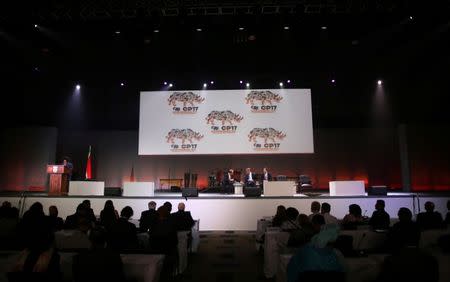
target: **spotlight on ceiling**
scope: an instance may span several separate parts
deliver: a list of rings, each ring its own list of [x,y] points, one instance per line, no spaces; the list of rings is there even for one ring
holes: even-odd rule
[[[121,32],[122,31],[119,30],[115,31],[115,34],[120,34]]]
[[[159,29],[154,29],[153,32],[155,33],[159,33]]]
[[[214,81],[210,81],[210,84],[213,85],[214,83]]]
[[[281,87],[283,87],[283,82],[280,82],[279,85]]]
[[[327,26],[321,26],[322,31],[323,30],[327,30]]]
[[[243,31],[244,29],[244,27],[239,27],[238,29],[239,31]]]
[[[173,87],[173,84],[171,82],[169,85],[169,88]]]
[[[207,83],[204,83],[203,86],[203,88],[206,88],[207,87]]]
[[[120,86],[124,87],[122,86],[125,86],[125,84],[126,83],[122,82],[121,81]]]
[[[246,87],[250,87],[250,83],[247,82],[246,85]]]
[[[287,80],[287,83],[291,83],[291,81],[289,80]]]
[[[75,86],[76,90],[80,90],[81,88],[82,87],[78,84]]]
[[[331,82],[332,83],[334,84],[336,81],[335,79],[332,79]]]
[[[198,32],[201,32],[203,30],[200,28],[196,28],[197,33]]]
[[[34,28],[38,28],[39,26],[36,24],[34,24]]]
[[[414,19],[413,16],[409,16],[409,19],[412,20]]]
[[[243,84],[243,81],[241,80],[238,82],[241,84]]]
[[[165,80],[163,84],[166,85],[168,84]]]
[[[381,81],[383,80],[378,80],[377,83],[380,87],[381,86],[383,82]]]
[[[291,28],[288,26],[284,26],[284,30],[289,30]]]

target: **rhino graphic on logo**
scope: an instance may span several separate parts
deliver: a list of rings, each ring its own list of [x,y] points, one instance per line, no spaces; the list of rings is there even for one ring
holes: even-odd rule
[[[183,103],[184,108],[188,104],[189,104],[194,107],[194,102],[199,103],[203,102],[206,99],[192,92],[173,92],[175,93],[171,94],[168,100],[169,105],[176,106],[176,103],[179,102]]]
[[[273,128],[253,128],[250,132],[248,136],[250,142],[256,142],[258,137],[264,139],[264,143],[267,143],[267,140],[270,139],[275,143],[275,139],[282,139],[287,136],[286,135],[286,134]]]
[[[239,122],[244,118],[238,114],[233,113],[232,111],[227,110],[225,111],[211,111],[206,118],[207,122],[207,124],[211,124],[214,125],[214,120],[220,121],[224,126],[226,121],[227,122],[231,125],[233,125],[232,121]]]
[[[169,143],[175,143],[175,139],[180,139],[182,140],[182,144],[184,144],[187,139],[191,144],[193,143],[193,139],[198,140],[202,139],[204,137],[200,133],[196,132],[191,129],[173,129],[168,132],[168,133],[166,137],[166,142]]]
[[[251,92],[247,94],[246,100],[246,104],[250,103],[253,107],[255,100],[260,101],[263,106],[267,103],[271,105],[272,105],[272,102],[279,102],[284,98],[279,95],[267,90],[268,91],[249,91]]]

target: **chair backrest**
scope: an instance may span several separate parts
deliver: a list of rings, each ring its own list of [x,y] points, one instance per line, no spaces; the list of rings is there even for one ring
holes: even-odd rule
[[[299,178],[299,183],[302,184],[312,184],[311,182],[311,178],[307,175],[300,175]]]
[[[286,181],[287,180],[287,176],[285,175],[279,175],[276,177],[277,181]]]

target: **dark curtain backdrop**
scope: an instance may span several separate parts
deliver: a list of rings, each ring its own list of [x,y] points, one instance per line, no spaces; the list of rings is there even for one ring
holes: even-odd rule
[[[274,176],[280,174],[291,176],[306,174],[310,176],[314,187],[327,188],[329,180],[364,180],[367,186],[374,185],[386,185],[392,188],[402,188],[398,138],[396,129],[316,129],[314,133],[315,153],[295,155],[261,155],[257,156],[245,155],[183,156],[138,156],[138,131],[79,131],[57,130],[53,128],[27,128],[2,130],[0,190],[34,190],[45,191],[48,180],[45,170],[46,163],[60,163],[63,156],[68,155],[73,159],[74,169],[73,179],[84,179],[88,150],[92,144],[94,179],[105,181],[106,187],[121,187],[123,181],[128,181],[133,174],[136,181],[154,181],[157,186],[161,178],[181,179],[186,171],[198,174],[198,185],[202,188],[207,186],[207,178],[212,170],[224,170],[230,168],[243,171],[247,167],[251,167],[258,173],[264,166],[268,167]],[[411,182],[413,191],[430,190],[450,190],[450,140],[448,127],[435,127],[407,126],[407,141],[411,172]]]

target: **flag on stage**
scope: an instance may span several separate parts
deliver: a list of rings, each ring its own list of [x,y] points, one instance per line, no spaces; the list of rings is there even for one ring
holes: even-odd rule
[[[88,179],[86,180],[92,179],[92,163],[91,150],[91,146],[89,146],[89,150],[87,159],[86,172],[85,178]]]

